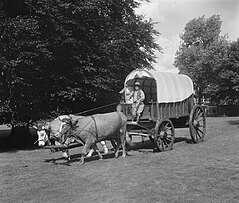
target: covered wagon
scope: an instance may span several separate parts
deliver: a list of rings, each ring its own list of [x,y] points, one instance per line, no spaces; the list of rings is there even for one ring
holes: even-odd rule
[[[120,105],[120,110],[126,115],[128,120],[127,125],[127,129],[130,136],[137,135],[148,137],[155,143],[160,152],[172,149],[173,144],[175,140],[175,128],[184,128],[189,127],[191,137],[193,142],[196,143],[203,141],[206,130],[206,118],[205,113],[202,107],[194,103],[194,89],[192,80],[186,75],[162,72],[152,70],[138,69],[131,72],[126,78],[124,84],[124,90],[123,92],[125,100]],[[137,122],[132,121],[132,101],[128,98],[130,93],[134,90],[134,85],[138,81],[140,84],[141,88],[144,92],[145,96],[144,104],[145,106],[139,121]]]

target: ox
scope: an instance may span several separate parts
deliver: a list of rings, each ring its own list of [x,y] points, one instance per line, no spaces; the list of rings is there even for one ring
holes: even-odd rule
[[[63,127],[70,118],[73,121],[83,117],[82,116],[68,115],[62,115],[50,122],[45,123],[41,123],[36,126],[32,126],[37,130],[38,140],[38,146],[52,145],[51,144],[49,137],[58,136],[61,132]],[[63,152],[63,157],[68,159],[69,161],[70,159],[69,150],[62,150]],[[106,146],[106,145],[105,141],[102,141],[100,142],[104,150],[105,155],[106,154],[108,153],[108,149]],[[94,152],[94,149],[91,149],[87,156],[87,157],[91,157],[93,152]],[[54,145],[60,145],[60,143],[56,141],[55,141]],[[73,141],[75,140],[68,140],[68,142]]]
[[[117,144],[115,150],[115,157],[118,157],[119,149],[121,144],[123,150],[122,157],[126,156],[125,146],[126,134],[127,117],[123,113],[119,112],[113,112],[111,113],[101,114],[97,114],[90,116],[78,118],[77,120],[69,120],[66,125],[63,126],[62,133],[56,135],[50,138],[61,143],[61,144],[68,145],[68,140],[73,139],[81,143],[82,142],[84,143],[84,147],[81,154],[81,163],[84,163],[85,156],[90,147],[94,148],[98,153],[101,160],[102,156],[100,153],[95,143],[106,140],[110,140],[112,142],[116,142]]]

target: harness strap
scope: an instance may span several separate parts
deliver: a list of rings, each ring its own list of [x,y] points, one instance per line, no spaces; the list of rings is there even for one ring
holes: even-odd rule
[[[96,135],[96,141],[98,141],[98,131],[95,118],[93,117],[95,116],[90,116],[93,120],[95,125],[95,129],[96,133],[95,131]]]

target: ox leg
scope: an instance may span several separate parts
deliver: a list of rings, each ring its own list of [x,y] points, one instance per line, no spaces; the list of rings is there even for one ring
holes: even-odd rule
[[[62,150],[62,154],[63,152],[62,156],[69,161],[70,161],[70,158],[69,151],[67,148],[66,150]],[[55,141],[55,145],[61,145],[59,142]]]
[[[99,150],[96,144],[94,145],[96,146],[93,145],[86,157],[88,158],[91,157],[94,151],[98,153],[99,154]],[[104,141],[102,141],[100,142],[103,148],[104,152],[104,154],[108,154],[108,149],[106,145],[106,142]],[[100,157],[101,155],[102,154],[99,155]]]
[[[115,154],[115,158],[119,157],[118,156],[120,145],[120,140],[116,139],[115,141],[116,141]]]
[[[120,129],[120,134],[122,149],[123,149],[122,156],[124,159],[126,156],[126,127],[121,130]]]
[[[92,147],[89,152],[86,156],[87,158],[92,157],[92,155],[94,151],[94,149]]]
[[[108,149],[106,145],[106,142],[104,141],[102,141],[100,142],[103,148],[104,152],[104,154],[108,154]],[[97,146],[97,148],[98,148],[98,147]]]
[[[93,144],[92,148],[98,153],[100,161],[101,160],[103,159],[103,157],[100,152],[96,144],[97,143]]]
[[[110,140],[111,143],[114,149],[116,149],[117,145],[114,140]]]
[[[84,160],[87,152],[92,144],[91,142],[86,142],[82,151],[81,156],[81,164],[84,164]]]
[[[71,159],[69,154],[69,150],[68,149],[61,152],[63,152],[63,157],[67,159],[69,162]]]

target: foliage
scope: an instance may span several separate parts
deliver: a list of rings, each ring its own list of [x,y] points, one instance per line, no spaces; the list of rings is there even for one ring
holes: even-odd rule
[[[134,69],[144,67],[151,68],[151,63],[155,61],[154,49],[161,50],[154,40],[154,36],[159,34],[154,28],[154,22],[144,20],[143,16],[136,15],[133,10],[140,4],[133,0],[94,0],[80,1],[60,0],[56,1],[50,0],[1,0],[0,5],[0,65],[1,81],[0,85],[1,101],[1,115],[6,118],[7,123],[19,124],[45,117],[49,114],[54,116],[63,113],[68,113],[80,111],[99,105],[108,104],[117,100],[118,93],[122,86],[125,76]]]
[[[206,90],[208,96],[210,96],[211,100],[216,103],[221,104],[230,104],[234,105],[239,103],[239,56],[239,39],[235,42],[231,42],[223,51],[223,47],[218,47],[219,50],[221,48],[220,52],[223,52],[226,57],[221,56],[221,57],[216,58],[215,61],[219,64],[215,64],[215,67],[219,67],[218,68],[213,74],[217,76],[217,80],[210,84]],[[217,56],[216,53],[215,56]]]
[[[189,75],[192,79],[194,83],[196,93],[201,101],[203,94],[209,95],[213,92],[208,91],[216,88],[223,69],[226,69],[229,60],[228,55],[228,50],[229,44],[225,36],[223,37],[219,35],[222,21],[220,20],[220,16],[214,15],[207,19],[203,16],[192,20],[187,23],[184,32],[180,37],[182,42],[176,54],[175,62],[175,66],[179,68],[180,72]]]

